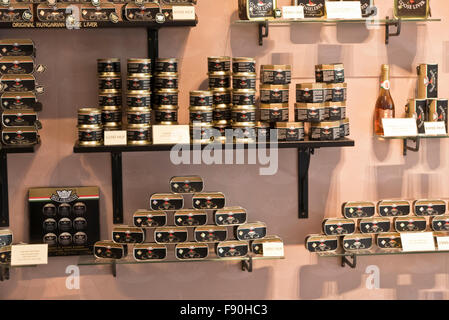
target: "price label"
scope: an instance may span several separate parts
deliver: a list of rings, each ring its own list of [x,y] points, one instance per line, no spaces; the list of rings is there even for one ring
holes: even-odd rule
[[[118,130],[116,131],[104,131],[104,145],[108,146],[115,145],[126,145],[127,143],[127,134],[126,130]]]
[[[435,251],[435,244],[434,239],[433,232],[420,232],[418,233],[409,232],[405,233],[401,233],[401,239],[403,250],[408,252],[419,251]]]
[[[304,7],[302,6],[283,6],[282,9],[282,15],[283,19],[304,19]]]
[[[426,135],[446,135],[446,130],[445,123],[441,121],[437,121],[439,122],[424,122],[425,132]]]
[[[173,13],[173,19],[174,21],[179,20],[195,20],[195,7],[193,6],[174,6],[172,7]]]
[[[283,257],[284,255],[284,247],[283,243],[273,242],[265,242],[267,243],[263,243],[263,256],[268,257]]]
[[[326,10],[328,19],[362,19],[361,5],[360,1],[326,1]]]
[[[413,118],[383,118],[382,123],[384,131],[384,136],[394,137],[401,136],[417,136],[418,134],[416,120]]]
[[[48,244],[35,244],[31,245],[13,245],[11,248],[11,266],[39,265],[44,264],[48,264]]]
[[[447,237],[437,237],[437,241],[438,249],[441,250],[449,250],[449,237],[445,236]]]
[[[152,125],[153,135],[153,144],[190,144],[190,136],[189,125],[169,125],[171,126],[163,125]]]

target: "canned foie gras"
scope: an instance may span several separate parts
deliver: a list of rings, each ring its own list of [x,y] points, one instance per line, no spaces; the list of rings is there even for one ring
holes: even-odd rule
[[[78,126],[78,132],[79,144],[85,146],[96,146],[101,145],[101,144],[103,140],[103,131],[102,127],[98,126],[86,126],[82,125],[84,126]]]
[[[101,117],[104,129],[109,128],[114,128],[121,127],[122,119],[122,110],[120,107],[112,106],[106,106],[102,108],[101,113]]]
[[[122,96],[121,91],[117,90],[101,90],[103,91],[99,91],[99,106],[102,108],[106,106],[121,106],[122,104]]]
[[[224,104],[228,105],[232,103],[233,100],[232,99],[231,89],[221,88],[217,88],[219,89],[213,89],[212,91],[213,101],[213,105],[219,105]]]
[[[13,235],[12,231],[7,229],[2,229],[4,230],[0,230],[0,247],[4,246],[11,245],[13,241]]]
[[[161,124],[177,124],[178,114],[178,106],[173,105],[175,106],[157,106],[155,109],[155,119],[156,123]]]
[[[215,224],[225,226],[234,226],[244,224],[247,222],[247,210],[239,206],[234,207],[225,207],[221,209],[215,210],[214,213]]]
[[[145,107],[150,108],[151,106],[151,91],[147,91],[143,90],[145,91],[128,91],[127,94],[126,100],[128,109],[129,108],[139,107]]]
[[[50,246],[56,246],[57,244],[58,238],[56,234],[52,233],[46,233],[43,238],[43,242],[44,244],[48,244]]]
[[[230,121],[226,120],[218,120],[220,121],[215,121],[213,124],[213,129],[216,130],[219,134],[219,136],[214,136],[214,139],[219,141],[223,143],[227,143],[226,130],[231,130],[231,128]],[[228,143],[232,143],[233,141],[233,136],[231,136]],[[224,111],[220,111],[220,113],[225,112],[225,109]],[[214,113],[215,115],[215,110]]]
[[[192,204],[195,209],[219,209],[224,208],[225,204],[225,197],[223,193],[219,192],[210,192],[206,193],[204,192],[200,192],[202,193],[197,193],[193,194],[192,200]]]
[[[271,127],[270,123],[264,122],[259,122],[261,121],[257,122],[256,123],[256,127],[257,139],[260,141],[270,141],[270,133]]]
[[[63,246],[68,246],[72,244],[72,235],[68,232],[64,232],[60,234],[59,233],[58,239],[58,243]]]
[[[209,79],[209,87],[211,90],[219,88],[231,88],[231,76],[230,72],[210,72],[208,73]]]
[[[427,227],[427,222],[425,217],[402,217],[398,218],[395,218],[394,222],[395,230],[398,232],[412,232],[425,231]]]
[[[11,261],[11,246],[5,246],[0,248],[0,264],[9,264]]]
[[[227,125],[231,118],[231,107],[232,106],[223,104],[221,105],[214,105],[213,114],[213,120],[217,122],[221,122],[225,121]]]
[[[327,235],[338,235],[353,234],[356,230],[356,225],[354,220],[350,219],[325,219],[323,222],[323,232]]]
[[[291,83],[291,65],[262,65],[260,71],[261,82],[264,84],[268,84],[283,85]]]
[[[340,121],[340,137],[342,137],[342,138],[350,135],[349,119],[347,118],[346,118]]]
[[[249,251],[249,246],[248,242],[244,241],[222,241],[217,244],[215,249],[217,256],[221,258],[242,257],[247,256]]]
[[[177,210],[174,215],[174,221],[176,226],[196,226],[205,225],[207,222],[207,213],[205,210],[185,209],[180,209],[182,210]]]
[[[130,74],[146,74],[151,73],[151,59],[131,58],[127,60],[127,73]]]
[[[170,180],[170,186],[171,192],[176,193],[195,193],[202,192],[204,188],[204,183],[202,178],[198,176],[175,176],[177,177],[172,177]]]
[[[154,83],[154,87],[156,90],[165,89],[178,89],[178,74],[176,73],[159,73],[155,75]]]
[[[151,109],[142,107],[143,108],[129,108],[127,111],[127,120],[128,124],[150,124],[151,122]]]
[[[166,72],[177,73],[178,71],[178,60],[175,58],[160,58],[156,60],[155,67],[155,72],[159,73]]]
[[[2,133],[2,142],[6,145],[33,145],[38,143],[38,133],[35,127],[10,127],[8,128],[3,128]]]
[[[127,256],[127,245],[116,243],[112,241],[100,241],[95,243],[94,248],[94,255],[96,258],[105,259],[121,259]]]
[[[347,84],[345,83],[334,83],[330,84],[327,84],[325,88],[325,101],[336,102],[342,102],[346,101],[347,97]]]
[[[14,6],[0,6],[0,22],[33,22],[34,18],[33,13],[33,7],[30,3],[29,5],[14,4]]]
[[[421,64],[417,66],[418,80],[418,99],[438,98],[438,64]]]
[[[7,127],[28,126],[33,126],[37,125],[38,122],[37,113],[32,111],[26,112],[19,110],[7,110],[2,113],[2,120],[3,126]]]
[[[431,223],[432,230],[437,231],[449,231],[449,216],[445,215],[441,216],[436,216],[432,218]]]
[[[238,106],[234,106],[231,110],[231,118],[233,122],[252,122],[256,121],[256,106],[251,105],[245,106],[240,106],[242,105]]]
[[[444,122],[446,130],[446,134],[447,133],[448,117],[448,99],[428,99],[427,102],[427,108],[428,112],[427,121],[434,122]]]
[[[188,237],[188,233],[187,228],[177,227],[161,227],[163,228],[159,228],[155,229],[154,234],[154,238],[157,244],[158,243],[177,243],[186,242]]]
[[[392,232],[388,233],[382,233],[377,235],[377,246],[381,249],[398,249],[402,248],[401,236],[400,233],[395,232]]]
[[[362,202],[347,202],[343,203],[342,208],[343,216],[346,218],[358,218],[373,217],[375,214],[375,204],[372,202],[366,202],[360,201]]]
[[[260,87],[260,99],[261,103],[265,104],[280,103],[288,103],[289,101],[289,85],[278,85],[262,84]]]
[[[151,90],[151,75],[148,75],[138,74],[136,75],[128,75],[127,80],[127,89],[130,91],[140,91],[147,90],[147,91]]]
[[[35,47],[34,42],[30,39],[2,39],[0,42],[0,56],[35,56]]]
[[[144,209],[140,209],[133,214],[133,222],[134,226],[141,228],[145,228],[158,227],[165,226],[167,223],[167,214],[163,211],[149,211]]]
[[[248,73],[255,73],[256,71],[256,61],[254,58],[244,57],[236,57],[232,59],[232,69],[233,73],[243,73],[247,72]]]
[[[346,118],[346,103],[344,102],[326,102],[325,101],[324,106],[328,115],[328,120],[331,121],[337,121],[342,120]]]
[[[124,244],[139,243],[143,243],[145,240],[145,233],[143,229],[135,227],[119,226],[118,227],[114,227],[112,233],[112,240],[116,243]]]
[[[325,102],[325,85],[321,83],[302,83],[296,85],[296,101],[300,103],[320,103]]]
[[[128,144],[133,145],[143,145],[150,144],[151,142],[151,126],[147,124],[128,124],[127,129],[127,138]]]
[[[14,93],[10,92],[2,93],[1,100],[1,108],[5,110],[33,110],[37,109],[40,103],[38,103],[35,94],[31,92],[20,92]]]
[[[434,199],[430,200],[416,200],[413,204],[414,212],[416,216],[433,216],[444,215],[446,212],[446,202],[443,200]]]
[[[196,121],[190,124],[190,135],[192,139],[193,144],[202,144],[209,143],[213,141],[212,128],[212,123],[208,122],[198,122]]]
[[[416,119],[418,131],[418,133],[425,133],[425,129],[424,124],[427,118],[427,100],[425,99],[409,99],[407,104],[405,108],[406,108],[405,113],[406,111],[406,117]]]
[[[87,227],[87,220],[85,218],[81,217],[78,217],[73,220],[73,227],[75,230],[76,231],[81,231],[86,229]]]
[[[256,222],[252,223],[248,223],[241,225],[238,226],[235,232],[235,235],[238,240],[251,240],[260,239],[264,238],[267,234],[267,228],[265,223],[261,222]]]
[[[312,140],[319,140],[323,141],[330,140],[337,140],[341,138],[340,135],[340,122],[338,121],[335,121],[331,122],[312,123],[311,128],[311,134],[310,136]]]
[[[192,242],[185,242],[187,243],[177,244],[175,248],[175,254],[177,259],[182,260],[190,260],[203,259],[207,258],[207,257],[209,253],[209,248],[207,244],[203,244]]]
[[[283,242],[281,238],[277,236],[273,235],[269,235],[262,239],[258,239],[251,242],[251,251],[256,255],[263,255],[263,248],[265,243],[279,243],[283,245]]]
[[[29,74],[24,75],[3,75],[0,80],[1,86],[2,91],[7,92],[14,92],[18,94],[24,94],[24,92],[31,92],[42,93],[44,88],[37,85],[36,80],[34,76]]]
[[[66,203],[61,203],[58,207],[58,215],[61,217],[69,218],[71,214],[71,208],[70,204]]]
[[[73,243],[76,247],[77,244],[79,246],[86,245],[87,241],[87,235],[85,232],[79,231],[80,232],[76,232],[73,236]]]
[[[226,227],[218,226],[205,226],[201,227],[198,227],[194,229],[194,235],[195,241],[200,242],[216,242],[225,241],[227,237],[227,229]]]
[[[295,121],[318,122],[328,120],[329,117],[328,110],[323,103],[295,103]]]
[[[119,58],[106,58],[104,59],[97,59],[97,71],[100,76],[114,75],[120,75],[121,71],[120,60]]]
[[[232,76],[233,89],[251,89],[255,90],[256,88],[256,74],[254,73],[234,73]]]
[[[120,75],[115,75],[117,76],[99,76],[98,79],[99,91],[105,90],[121,90],[122,88],[122,80]]]
[[[373,236],[370,234],[363,234],[359,233],[357,234],[347,235],[343,237],[343,249],[350,252],[352,251],[367,250],[371,249],[373,246]]]
[[[256,143],[257,135],[255,125],[256,127],[256,122],[233,122],[232,125],[233,130],[233,134],[235,138],[235,142],[238,143]]]
[[[104,3],[100,6],[92,6],[94,5],[81,6],[81,16],[83,21],[107,22],[118,23],[116,22],[120,21],[119,12],[121,8],[117,8],[117,7],[111,4]],[[65,2],[79,2],[76,0],[62,0]]]
[[[76,202],[73,206],[73,212],[76,217],[82,217],[86,215],[87,209],[86,205],[82,202]]]
[[[203,107],[196,106],[192,107],[192,105],[189,109],[190,115],[190,122],[192,123],[194,122],[209,123],[213,121],[213,108],[208,106],[201,106]]]
[[[65,232],[70,231],[72,228],[72,221],[68,218],[63,218],[58,221],[58,229]]]
[[[307,18],[320,18],[324,16],[325,16],[325,0],[316,0],[312,2],[313,1],[305,0],[296,0],[296,4],[303,7],[304,9],[304,17]]]
[[[311,252],[332,252],[336,251],[339,246],[339,237],[335,236],[317,235],[310,235],[306,237],[306,248]]]
[[[337,63],[335,64],[324,64],[316,65],[315,68],[315,74],[316,82],[320,83],[324,82],[325,83],[344,83],[345,79],[344,66],[342,63]]]
[[[407,216],[410,214],[411,210],[411,206],[409,201],[401,200],[383,200],[379,202],[377,206],[379,215],[384,217]]]
[[[213,104],[213,95],[212,91],[196,90],[198,91],[191,91],[190,94],[190,106],[193,107],[212,106]]]
[[[58,224],[56,220],[52,218],[48,218],[44,220],[43,224],[43,228],[45,232],[53,232],[57,230],[58,226]]]
[[[275,122],[283,122],[288,121],[288,114],[289,112],[288,105],[287,103],[285,104],[261,104],[260,107],[260,121]]]
[[[13,75],[24,74],[30,74],[36,71],[39,72],[43,72],[45,69],[45,67],[41,65],[35,65],[34,59],[29,56],[8,56],[0,58],[0,74],[9,74]]]
[[[78,110],[78,125],[88,125],[101,126],[102,124],[102,116],[101,109],[85,107],[87,108],[82,108]]]
[[[208,71],[211,72],[229,72],[231,69],[231,58],[227,56],[211,56],[213,57],[208,57]]]
[[[178,210],[183,208],[184,203],[184,199],[182,195],[181,194],[167,193],[156,193],[151,195],[150,200],[150,206],[152,210]]]
[[[277,122],[276,125],[278,137],[279,142],[280,141],[300,141],[304,140],[304,123],[300,122]]]
[[[178,90],[176,89],[161,89],[163,90],[158,90],[154,92],[154,101],[156,105],[160,106],[164,105],[177,106],[178,104]]]
[[[134,246],[133,251],[133,256],[136,261],[159,260],[163,260],[166,258],[167,254],[167,249],[165,245],[156,244],[152,243],[146,243],[142,244],[138,244]]]
[[[232,91],[232,104],[236,106],[243,105],[255,105],[256,103],[256,90],[250,89],[241,89],[237,90]]]
[[[45,204],[42,210],[43,212],[44,217],[51,218],[52,218],[56,217],[57,213],[57,210],[55,205],[51,203],[47,203],[49,204]]]
[[[365,218],[360,220],[359,223],[359,229],[361,233],[369,233],[369,234],[385,232],[389,232],[391,227],[391,223],[390,219],[386,218],[383,218],[377,217],[375,218]]]

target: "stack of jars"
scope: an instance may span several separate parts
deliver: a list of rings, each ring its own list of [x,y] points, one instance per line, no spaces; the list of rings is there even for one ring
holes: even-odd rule
[[[153,98],[155,113],[155,120],[157,125],[176,125],[178,120],[178,60],[174,58],[161,58],[156,60],[155,69],[156,74],[155,78],[154,93],[154,100]]]
[[[98,108],[85,107],[78,110],[78,130],[79,144],[83,146],[97,146],[102,145],[103,141],[103,133],[102,110]]]
[[[150,144],[151,140],[151,64],[151,59],[128,59],[127,70],[127,110],[127,140],[129,145],[143,145]]]
[[[189,110],[190,116],[190,130],[192,139],[194,143],[206,143],[210,141],[211,135],[211,130],[213,126],[213,95],[211,91],[190,91],[190,106]]]

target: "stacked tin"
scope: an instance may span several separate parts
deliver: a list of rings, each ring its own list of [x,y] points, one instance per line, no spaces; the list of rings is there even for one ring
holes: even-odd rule
[[[156,60],[155,67],[156,76],[154,88],[154,100],[153,98],[155,113],[155,123],[161,125],[176,125],[178,120],[178,60],[174,58],[160,58]]]
[[[99,98],[98,103],[101,114],[101,123],[103,126],[103,130],[121,130],[122,126],[122,88],[121,65],[120,58],[105,58],[103,59],[98,59],[97,62],[98,82],[99,88]],[[85,141],[89,145],[94,143],[91,141]],[[90,123],[85,125],[93,126],[94,125]],[[96,130],[99,128],[94,128],[92,129]],[[97,143],[101,143],[101,141],[97,141]],[[79,143],[82,143],[81,138]]]
[[[189,106],[191,136],[194,143],[209,143],[211,136],[211,130],[213,126],[214,113],[213,104],[213,96],[212,91],[191,91],[190,94],[190,108]]]
[[[129,145],[143,145],[150,144],[151,140],[151,98],[152,94],[151,89],[151,83],[152,75],[151,73],[152,67],[150,59],[136,58],[127,60],[127,95],[126,99],[127,107],[127,140]]]
[[[33,41],[28,39],[5,39],[0,41],[0,57],[1,90],[3,93],[1,97],[1,107],[0,111],[1,119],[1,143],[8,145],[31,145],[39,143],[38,129],[40,129],[40,124],[36,110],[40,109],[40,103],[37,103],[36,94],[43,91],[37,85],[36,80],[33,74],[42,72],[46,69],[40,65],[36,65],[33,58],[35,55],[35,47]]]
[[[346,116],[347,85],[344,81],[344,67],[343,64],[319,65],[315,66],[316,72],[316,83],[302,83],[296,85],[295,121],[310,123],[309,135],[311,140],[336,140],[349,135],[349,122]]]

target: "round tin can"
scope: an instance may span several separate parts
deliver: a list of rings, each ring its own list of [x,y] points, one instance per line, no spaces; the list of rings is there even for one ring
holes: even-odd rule
[[[237,122],[239,123],[234,123],[233,122],[232,127],[234,130],[235,142],[238,143],[255,143],[256,141],[256,123],[254,122]]]
[[[270,123],[258,121],[257,123],[256,121],[256,126],[257,140],[268,141],[270,141],[270,130],[271,128]]]
[[[99,91],[99,105],[100,107],[109,106],[121,106],[122,104],[122,95],[120,90],[101,90],[103,91]]]
[[[227,56],[211,56],[213,57],[208,57],[208,71],[211,72],[229,72],[231,68],[231,58]]]
[[[190,130],[191,136],[193,143],[208,143],[212,141],[211,139],[212,135],[212,130],[213,124],[211,123],[195,123],[190,125]]]
[[[87,234],[83,232],[78,232],[73,235],[73,241],[75,245],[85,245],[87,242]]]
[[[73,223],[73,227],[76,231],[85,230],[87,227],[87,220],[85,218],[81,217],[78,217],[74,219]]]
[[[304,140],[304,123],[302,122],[279,122],[275,124],[278,132],[278,140],[281,141],[300,141]]]
[[[256,89],[256,74],[254,73],[235,73],[232,78],[233,88],[234,90],[241,89]]]
[[[129,124],[127,128],[127,136],[128,144],[133,145],[145,145],[150,144],[151,134],[151,126],[149,125],[143,125]]]
[[[329,121],[325,122],[317,123],[312,123],[311,125],[310,134],[310,138],[313,140],[319,140],[323,141],[328,140],[337,140],[341,138],[340,133],[340,121]]]
[[[199,122],[204,123],[212,122],[213,118],[213,108],[208,106],[192,106],[189,108],[190,116],[190,121],[191,123],[195,122]]]
[[[71,212],[71,208],[70,204],[66,203],[63,203],[59,205],[58,209],[58,213],[60,217],[64,217],[66,218],[70,217]]]
[[[127,70],[128,74],[147,74],[151,73],[151,59],[131,58],[127,60]]]
[[[57,235],[53,233],[48,233],[44,235],[43,239],[43,243],[48,244],[50,246],[55,246],[57,243]]]
[[[64,245],[62,246],[67,246],[71,244],[72,242],[72,238],[71,234],[67,232],[63,232],[58,236],[58,240],[59,244]]]
[[[261,82],[264,84],[268,84],[283,85],[291,83],[291,65],[261,65]]]
[[[96,146],[101,145],[103,138],[103,132],[102,127],[98,126],[90,126],[80,125],[82,126],[78,126],[79,140],[79,144],[85,146]]]
[[[155,75],[154,83],[154,87],[156,90],[165,89],[178,89],[178,74],[176,73],[159,73]]]
[[[163,90],[159,90],[155,91],[154,96],[154,103],[159,106],[166,105],[178,105],[178,90],[176,89],[161,89]]]
[[[122,81],[121,76],[117,75],[118,76],[99,76],[98,79],[99,90],[108,90],[112,89],[117,90],[121,90],[122,88]]]
[[[296,101],[299,103],[321,103],[325,101],[325,97],[327,93],[326,85],[322,83],[302,83],[296,85]]]
[[[63,218],[58,221],[58,227],[60,231],[62,231],[66,232],[71,230],[72,226],[72,221],[68,218]]]
[[[197,107],[206,106],[212,106],[213,102],[213,93],[210,91],[196,90],[198,91],[191,91],[190,94],[190,106],[193,107],[199,106]]]
[[[103,131],[113,131],[122,130],[122,124],[118,124],[114,125],[110,124],[109,126],[103,126]]]
[[[232,59],[232,69],[234,73],[255,73],[256,71],[256,61],[254,58],[244,57],[237,57]]]
[[[256,107],[254,106],[234,106],[231,110],[231,118],[233,122],[244,122],[244,123],[248,122],[252,122],[256,121]]]
[[[210,72],[208,73],[209,79],[209,87],[211,90],[219,88],[230,88],[231,86],[231,73],[229,72]]]
[[[156,59],[155,68],[155,72],[157,73],[168,72],[177,73],[178,71],[178,59],[174,58],[158,58],[160,59]]]
[[[122,120],[122,111],[120,107],[112,106],[107,106],[102,108],[101,113],[102,122],[104,127],[114,127],[121,126]]]
[[[346,101],[347,97],[347,84],[345,83],[331,83],[333,84],[328,84],[326,85],[325,94],[325,101],[334,102],[342,102]]]
[[[289,110],[288,107],[288,103],[284,103],[286,104],[261,104],[260,107],[260,121],[275,122],[284,122],[288,121]]]
[[[127,76],[127,89],[130,91],[134,91],[151,90],[151,75],[144,75],[140,74],[134,75],[136,74],[132,74]]]
[[[73,212],[76,217],[82,217],[86,215],[87,209],[86,205],[82,202],[78,202],[73,205]]]
[[[220,136],[218,137],[214,137],[215,141],[217,139],[221,142],[223,143],[226,142],[226,130],[231,129],[232,129],[230,122],[230,121],[225,120],[222,120],[218,121],[214,121],[213,125],[213,129],[214,129],[218,132]],[[232,140],[228,142],[232,144]]]
[[[260,86],[260,99],[261,103],[267,104],[278,103],[288,103],[289,101],[289,86],[287,85],[266,85],[266,84]]]
[[[213,99],[213,105],[227,104],[231,104],[232,102],[232,98],[231,89],[228,89],[222,88],[220,89],[215,89],[212,91]]]
[[[313,122],[319,122],[323,121],[328,120],[329,116],[329,108],[326,108],[323,103],[295,103],[295,121],[302,122],[300,121]]]
[[[151,106],[151,91],[142,90],[140,91],[128,91],[127,94],[126,103],[128,108],[141,107],[145,107],[150,108]]]
[[[219,105],[214,105],[213,114],[213,120],[216,121],[227,121],[231,120],[231,105],[221,104]]]
[[[256,103],[256,90],[252,89],[239,89],[233,91],[232,100],[232,104],[235,105],[255,105]]]
[[[121,71],[120,63],[120,59],[116,58],[105,58],[103,59],[97,59],[97,70],[98,74],[103,76],[112,75],[120,75]]]
[[[127,120],[128,124],[150,124],[151,122],[151,109],[147,108],[129,108],[127,111]]]
[[[82,108],[78,110],[78,125],[96,125],[100,126],[102,123],[102,118],[101,116],[102,114],[100,110],[96,108],[92,108],[86,107],[87,108]]]
[[[48,218],[52,218],[56,217],[57,213],[57,210],[55,205],[51,203],[47,203],[49,204],[45,204],[42,210],[43,210],[43,215]]]
[[[333,83],[344,83],[345,77],[344,69],[344,65],[341,63],[335,63],[337,64],[332,64],[328,65],[324,64],[316,65],[315,68],[315,74],[316,82]]]
[[[165,106],[159,106],[154,110],[155,112],[155,121],[159,124],[177,124],[178,114],[178,106],[174,105],[173,106],[167,105],[163,105]]]
[[[43,228],[45,232],[51,232],[56,230],[57,228],[57,223],[55,219],[51,218],[48,218],[44,220],[43,224]]]

